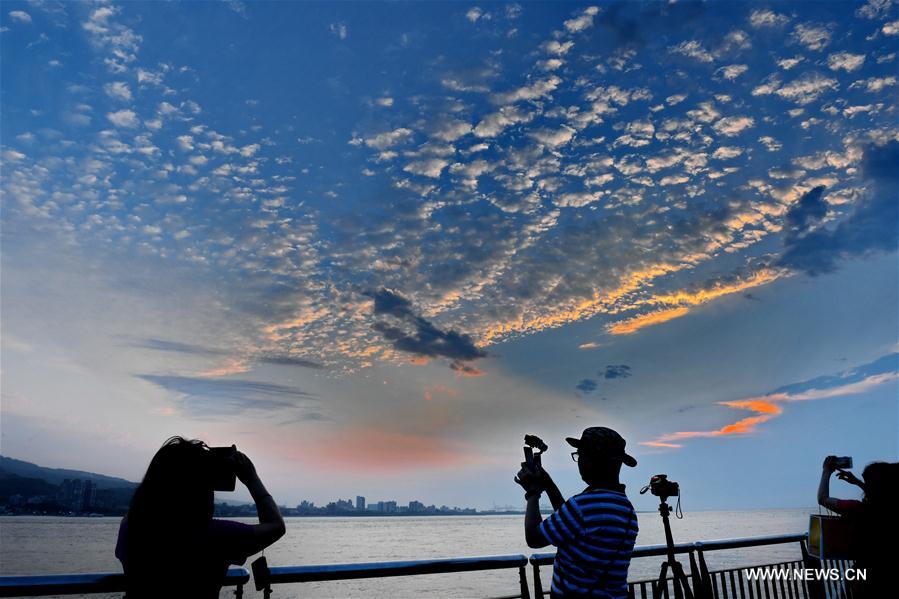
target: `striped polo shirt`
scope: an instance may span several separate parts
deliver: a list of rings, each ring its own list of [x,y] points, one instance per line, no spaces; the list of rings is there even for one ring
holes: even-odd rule
[[[627,573],[638,529],[636,514],[621,484],[620,491],[588,488],[583,492],[568,499],[560,508],[541,523],[540,528],[547,540],[558,548],[553,566],[552,593],[560,595],[580,595],[608,599],[627,598]]]

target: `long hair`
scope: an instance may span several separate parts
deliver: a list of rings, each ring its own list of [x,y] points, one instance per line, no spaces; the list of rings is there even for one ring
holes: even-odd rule
[[[129,581],[129,596],[151,591],[160,577],[159,569],[164,566],[170,585],[172,577],[190,576],[189,570],[196,565],[204,550],[202,542],[213,516],[214,494],[207,475],[208,448],[204,442],[176,436],[168,439],[154,456],[141,483],[136,490],[129,507],[125,540],[126,571]]]
[[[874,462],[867,465],[863,471],[862,476],[865,486],[864,501],[871,508],[875,510],[881,510],[886,508],[888,504],[892,507],[899,496],[899,463]]]
[[[884,549],[885,543],[889,543],[899,535],[899,520],[895,515],[896,498],[899,494],[899,463],[874,462],[867,465],[863,471],[862,477],[864,481],[864,506],[859,523],[858,554],[856,558],[856,568],[865,568],[868,578],[866,582],[858,583],[858,588],[853,589],[853,596],[867,598],[895,596],[894,578],[892,574],[892,554]]]

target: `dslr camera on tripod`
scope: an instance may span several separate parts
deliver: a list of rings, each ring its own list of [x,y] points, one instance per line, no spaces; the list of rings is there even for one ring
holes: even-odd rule
[[[668,480],[667,475],[663,474],[659,474],[651,477],[649,485],[641,490],[640,493],[643,494],[648,488],[653,495],[660,497],[662,501],[673,496],[679,496],[679,483]]]

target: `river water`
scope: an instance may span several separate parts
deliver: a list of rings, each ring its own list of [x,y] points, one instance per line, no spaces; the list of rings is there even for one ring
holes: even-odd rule
[[[494,516],[298,518],[287,518],[287,535],[265,552],[270,566],[280,566],[419,559],[520,553],[527,555],[534,553],[524,542],[522,515]],[[119,518],[0,517],[0,575],[120,571],[120,566],[113,554]],[[274,598],[439,597],[485,597],[515,594],[519,587],[517,570],[317,583],[275,587]],[[807,531],[809,514],[816,510],[810,508],[732,512],[687,512],[683,520],[671,519],[675,542],[795,533]],[[799,559],[799,543],[708,553],[707,560],[711,569]],[[662,521],[656,512],[637,514],[640,528],[637,545],[664,544]],[[634,559],[629,572],[629,580],[653,579],[658,574],[661,558]],[[261,597],[250,584],[244,597]],[[547,585],[551,571],[547,568],[541,575]],[[223,591],[222,597],[232,596]]]

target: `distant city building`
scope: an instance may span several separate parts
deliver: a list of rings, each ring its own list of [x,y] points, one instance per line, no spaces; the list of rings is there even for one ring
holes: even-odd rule
[[[92,507],[95,488],[93,481],[87,479],[82,486],[82,493],[80,501],[79,511],[87,511]]]
[[[395,500],[368,502],[365,496],[357,495],[355,501],[348,499],[339,499],[332,501],[321,507],[316,507],[314,503],[304,499],[294,508],[282,507],[282,513],[287,516],[344,515],[344,516],[365,514],[380,515],[405,515],[409,514],[426,515],[453,514],[478,514],[477,510],[470,508],[448,507],[444,505],[438,508],[433,505],[425,505],[422,501],[411,500],[408,505],[399,505]],[[228,506],[227,513],[231,514],[240,509],[233,506]]]
[[[60,485],[57,491],[56,498],[56,503],[65,508],[75,512],[79,512],[88,510],[94,505],[94,498],[97,491],[93,480],[73,479],[65,479]]]

